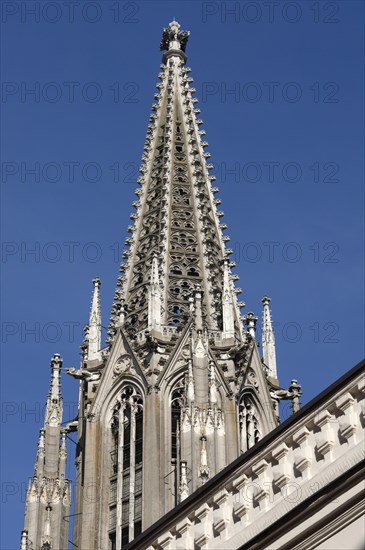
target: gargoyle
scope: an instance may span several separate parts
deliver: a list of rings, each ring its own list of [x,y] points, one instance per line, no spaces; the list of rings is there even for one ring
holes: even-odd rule
[[[81,379],[89,381],[96,381],[100,379],[101,374],[102,373],[98,372],[93,373],[85,369],[66,368],[66,373],[72,376],[76,379]]]

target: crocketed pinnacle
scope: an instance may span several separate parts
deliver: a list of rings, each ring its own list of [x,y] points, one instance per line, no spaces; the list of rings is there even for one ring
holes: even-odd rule
[[[101,283],[100,279],[97,277],[93,279],[93,289],[92,302],[89,321],[88,332],[88,361],[99,359],[99,357],[101,346],[101,319],[100,296],[100,289]]]
[[[262,297],[263,309],[263,317],[262,336],[263,358],[265,364],[268,370],[268,375],[272,378],[276,380],[277,378],[276,355],[275,344],[275,339],[270,310],[269,306],[271,299],[267,296]]]

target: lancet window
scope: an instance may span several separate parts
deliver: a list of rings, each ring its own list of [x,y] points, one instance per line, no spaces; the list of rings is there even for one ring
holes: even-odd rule
[[[241,453],[243,453],[256,444],[261,437],[260,429],[259,416],[254,401],[251,397],[246,395],[241,399],[239,407],[240,436],[240,443]]]
[[[125,545],[136,537],[142,530],[142,471],[143,449],[143,401],[141,396],[134,386],[128,385],[123,388],[113,412],[111,426],[111,460],[109,504],[109,530],[110,550],[114,550],[120,535],[121,546]]]
[[[184,384],[181,379],[176,385],[171,394],[171,460],[174,470],[174,485],[173,490],[175,505],[177,505],[179,501],[179,481],[181,453],[180,440],[181,416],[184,404]]]

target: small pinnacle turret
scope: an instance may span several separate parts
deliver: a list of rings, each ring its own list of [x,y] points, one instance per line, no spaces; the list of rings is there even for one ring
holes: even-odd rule
[[[54,354],[54,355],[51,361],[51,379],[49,395],[47,400],[45,426],[49,426],[53,428],[58,428],[61,426],[62,418],[62,400],[60,380],[60,373],[62,366],[62,360],[59,354]],[[46,442],[47,444],[47,437]]]
[[[88,361],[100,360],[101,338],[101,320],[100,295],[100,290],[101,282],[99,278],[93,278],[93,289],[92,302],[88,330]]]
[[[44,427],[40,430],[35,467],[33,476],[30,480],[26,500],[25,526],[22,532],[21,541],[21,550],[52,548],[67,548],[69,522],[65,519],[69,516],[70,506],[70,481],[66,479],[66,430],[62,428],[62,401],[60,378],[62,367],[62,360],[59,354],[55,354],[51,360],[51,380],[49,393],[46,405]]]
[[[229,269],[227,259],[224,262],[223,290],[222,302],[223,314],[223,332],[226,338],[234,337],[235,330],[234,327],[234,305],[232,293]]]
[[[245,325],[247,326],[247,330],[253,339],[256,339],[256,324],[258,319],[259,318],[253,314],[255,313],[250,312],[245,316],[244,317]]]
[[[277,382],[276,352],[275,347],[275,339],[274,332],[272,324],[271,314],[269,306],[271,299],[267,296],[262,297],[263,309],[263,315],[262,336],[263,358],[264,363],[268,370],[268,376]]]

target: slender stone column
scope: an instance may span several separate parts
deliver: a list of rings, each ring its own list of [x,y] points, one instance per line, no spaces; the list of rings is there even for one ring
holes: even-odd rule
[[[124,424],[125,420],[124,409],[124,404],[122,404],[119,410],[118,419],[118,447],[117,454],[118,452],[117,475],[117,499],[116,522],[116,547],[121,549],[121,540],[122,518],[122,510],[123,488],[123,458],[124,436]]]
[[[131,406],[131,417],[130,440],[130,482],[129,505],[129,541],[133,540],[134,536],[134,520],[135,486],[135,452],[136,430],[136,420],[135,415],[137,406],[133,403]]]

